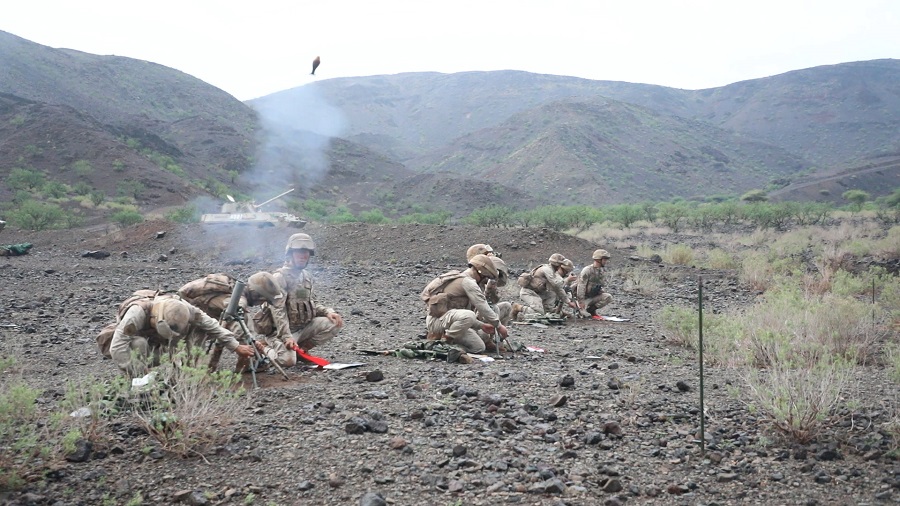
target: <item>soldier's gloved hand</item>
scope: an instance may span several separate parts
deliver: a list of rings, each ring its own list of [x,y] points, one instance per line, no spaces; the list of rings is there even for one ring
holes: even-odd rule
[[[288,338],[283,340],[284,343],[286,348],[290,350],[293,350],[296,345],[296,341],[292,338]]]
[[[491,324],[484,323],[481,328],[483,332],[489,335],[493,335],[495,331],[495,327]]]
[[[503,339],[508,337],[508,330],[505,326],[501,324],[497,329],[497,331]]]
[[[250,345],[246,345],[242,344],[235,349],[235,353],[243,357],[253,357],[254,353],[253,349]]]

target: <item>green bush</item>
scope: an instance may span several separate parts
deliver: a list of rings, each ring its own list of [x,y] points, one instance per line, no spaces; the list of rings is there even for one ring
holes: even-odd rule
[[[64,184],[58,181],[49,181],[43,186],[42,191],[45,195],[51,198],[61,198],[66,196],[68,192],[68,187]]]
[[[75,173],[80,177],[84,178],[90,175],[94,170],[90,162],[86,160],[77,160],[72,166]]]
[[[494,205],[477,209],[464,219],[465,222],[473,225],[487,227],[499,227],[511,224],[511,218],[513,214],[513,210],[505,206]]]
[[[451,216],[451,212],[441,211],[442,212],[426,213],[422,213],[420,212],[407,215],[397,219],[398,223],[406,224],[413,223],[436,225],[442,225],[448,223]]]
[[[385,217],[380,209],[376,209],[369,211],[364,211],[359,214],[359,220],[362,222],[372,224],[380,224],[385,223],[390,221],[389,218]]]
[[[89,196],[91,201],[95,206],[99,206],[105,201],[106,197],[105,193],[99,190],[91,191]]]
[[[74,185],[72,189],[78,195],[82,195],[82,196],[90,194],[93,188],[87,183],[82,181],[80,181]]]
[[[196,223],[200,221],[200,214],[195,205],[185,205],[187,206],[180,207],[166,214],[166,218],[171,221],[178,223]]]
[[[120,210],[111,215],[111,220],[124,227],[136,224],[145,220],[139,212],[132,210]]]
[[[40,190],[45,184],[46,178],[42,173],[31,170],[19,168],[13,168],[10,172],[6,179],[7,185],[14,190],[24,190],[33,191]]]
[[[18,208],[12,210],[9,214],[9,220],[19,228],[36,231],[54,228],[59,228],[65,224],[66,214],[60,207],[54,204],[43,203],[32,200],[24,201]]]

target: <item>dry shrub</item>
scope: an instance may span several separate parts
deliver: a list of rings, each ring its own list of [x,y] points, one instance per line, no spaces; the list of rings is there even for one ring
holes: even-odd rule
[[[736,338],[739,334],[739,330],[735,325],[735,319],[727,315],[703,313],[703,334],[704,362],[713,365],[734,364],[738,342]],[[665,306],[654,317],[654,322],[665,331],[669,342],[694,350],[699,350],[699,315],[697,307],[677,306]]]
[[[888,230],[884,238],[876,241],[873,245],[873,253],[882,259],[893,260],[900,258],[900,226],[894,226]]]
[[[719,248],[713,248],[706,253],[706,265],[708,268],[721,270],[728,269],[735,269],[739,266],[738,262],[733,255]]]
[[[839,403],[850,382],[850,367],[845,361],[823,359],[817,363],[801,365],[791,361],[775,360],[772,366],[766,370],[744,369],[744,379],[750,390],[750,402],[751,410],[763,412],[775,427],[796,441],[804,443],[816,437],[830,414]]]
[[[740,277],[741,281],[748,285],[752,290],[765,291],[771,285],[774,275],[774,269],[772,265],[768,260],[765,254],[755,252],[747,255],[742,259]]]
[[[239,376],[226,370],[209,374],[204,366],[197,368],[184,365],[188,362],[182,349],[170,360],[166,358],[155,370],[155,380],[140,393],[140,401],[135,405],[134,414],[146,429],[160,444],[162,448],[179,456],[200,455],[211,446],[219,443],[227,436],[221,432],[247,405],[247,396],[243,395],[243,389],[238,387]]]
[[[666,263],[677,265],[691,265],[694,260],[694,253],[693,249],[686,245],[682,244],[668,245],[661,256]]]
[[[767,292],[765,302],[752,307],[741,318],[746,350],[751,353],[747,362],[758,367],[770,367],[775,361],[785,359],[794,360],[806,355],[815,364],[821,356],[834,356],[860,363],[868,363],[887,334],[886,314],[869,304],[850,298],[839,297],[829,294],[821,296],[806,294],[795,288],[780,285]],[[784,356],[782,346],[791,352]]]
[[[658,253],[653,248],[646,244],[641,244],[636,247],[635,253],[639,256],[643,258],[649,258]]]
[[[659,277],[651,270],[642,266],[638,266],[627,270],[623,273],[625,278],[623,285],[624,290],[630,292],[636,292],[645,295],[652,295],[658,292],[662,288],[663,284]]]

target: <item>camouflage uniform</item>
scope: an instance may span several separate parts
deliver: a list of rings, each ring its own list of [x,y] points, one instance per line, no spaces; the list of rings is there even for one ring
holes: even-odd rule
[[[296,269],[289,262],[273,273],[276,283],[287,296],[283,299],[277,300],[273,303],[263,303],[263,309],[254,316],[255,329],[265,336],[265,342],[269,347],[266,351],[266,355],[283,367],[290,367],[296,364],[298,358],[293,350],[289,350],[284,343],[285,339],[292,338],[296,341],[298,347],[305,351],[330,341],[338,335],[340,328],[326,317],[330,314],[337,312],[333,309],[315,302],[313,296],[313,279],[306,269]]]
[[[592,316],[596,315],[598,310],[612,302],[612,298],[611,294],[603,292],[602,288],[606,285],[607,281],[606,277],[605,268],[592,265],[587,265],[581,272],[577,284],[576,295],[577,299]]]
[[[565,284],[564,280],[550,264],[543,264],[534,273],[534,282],[528,286],[520,289],[520,297],[524,303],[524,308],[519,314],[519,319],[543,315],[549,312],[555,312],[560,303],[565,306],[569,304],[570,299],[564,288]]]
[[[447,295],[449,310],[440,317],[434,317],[429,314],[426,318],[426,326],[429,333],[436,336],[443,336],[444,340],[468,353],[480,353],[485,351],[485,343],[478,333],[484,323],[489,323],[496,328],[501,325],[500,318],[490,306],[482,288],[474,278],[473,267],[463,272],[461,277],[450,282],[441,292]]]
[[[152,364],[157,364],[161,348],[166,345],[172,350],[183,337],[189,343],[195,338],[186,336],[200,336],[213,339],[230,351],[235,351],[240,344],[233,334],[219,325],[218,322],[197,308],[179,300],[177,302],[188,307],[187,329],[183,329],[179,336],[165,336],[158,332],[153,316],[156,306],[173,301],[172,296],[140,299],[126,307],[115,328],[109,350],[111,357],[119,368],[132,377],[136,377],[145,374],[149,365],[147,361],[152,350],[154,357]],[[132,352],[136,352],[135,361],[132,361]]]

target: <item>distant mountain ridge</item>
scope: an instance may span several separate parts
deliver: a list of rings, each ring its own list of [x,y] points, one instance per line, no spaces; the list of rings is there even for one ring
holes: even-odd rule
[[[900,61],[880,60],[811,68],[707,90],[689,91],[644,84],[588,80],[515,71],[405,74],[351,78],[327,79],[243,103],[220,90],[182,72],[149,62],[46,47],[0,31],[0,179],[0,200],[10,201],[14,193],[4,180],[13,168],[31,168],[69,185],[85,182],[114,197],[118,180],[138,181],[148,189],[137,200],[146,209],[185,204],[200,197],[233,192],[264,196],[290,186],[300,189],[288,198],[320,198],[356,211],[379,207],[390,214],[422,210],[449,210],[458,216],[493,203],[522,209],[552,203],[601,205],[614,203],[742,193],[753,188],[796,187],[827,173],[837,188],[860,186],[887,193],[897,186],[900,170],[892,163],[870,172],[864,168],[900,152]],[[79,160],[90,161],[93,170],[76,173],[71,167]],[[297,122],[289,114],[271,122],[271,113],[293,110]],[[809,192],[795,192],[796,197],[820,199]]]

